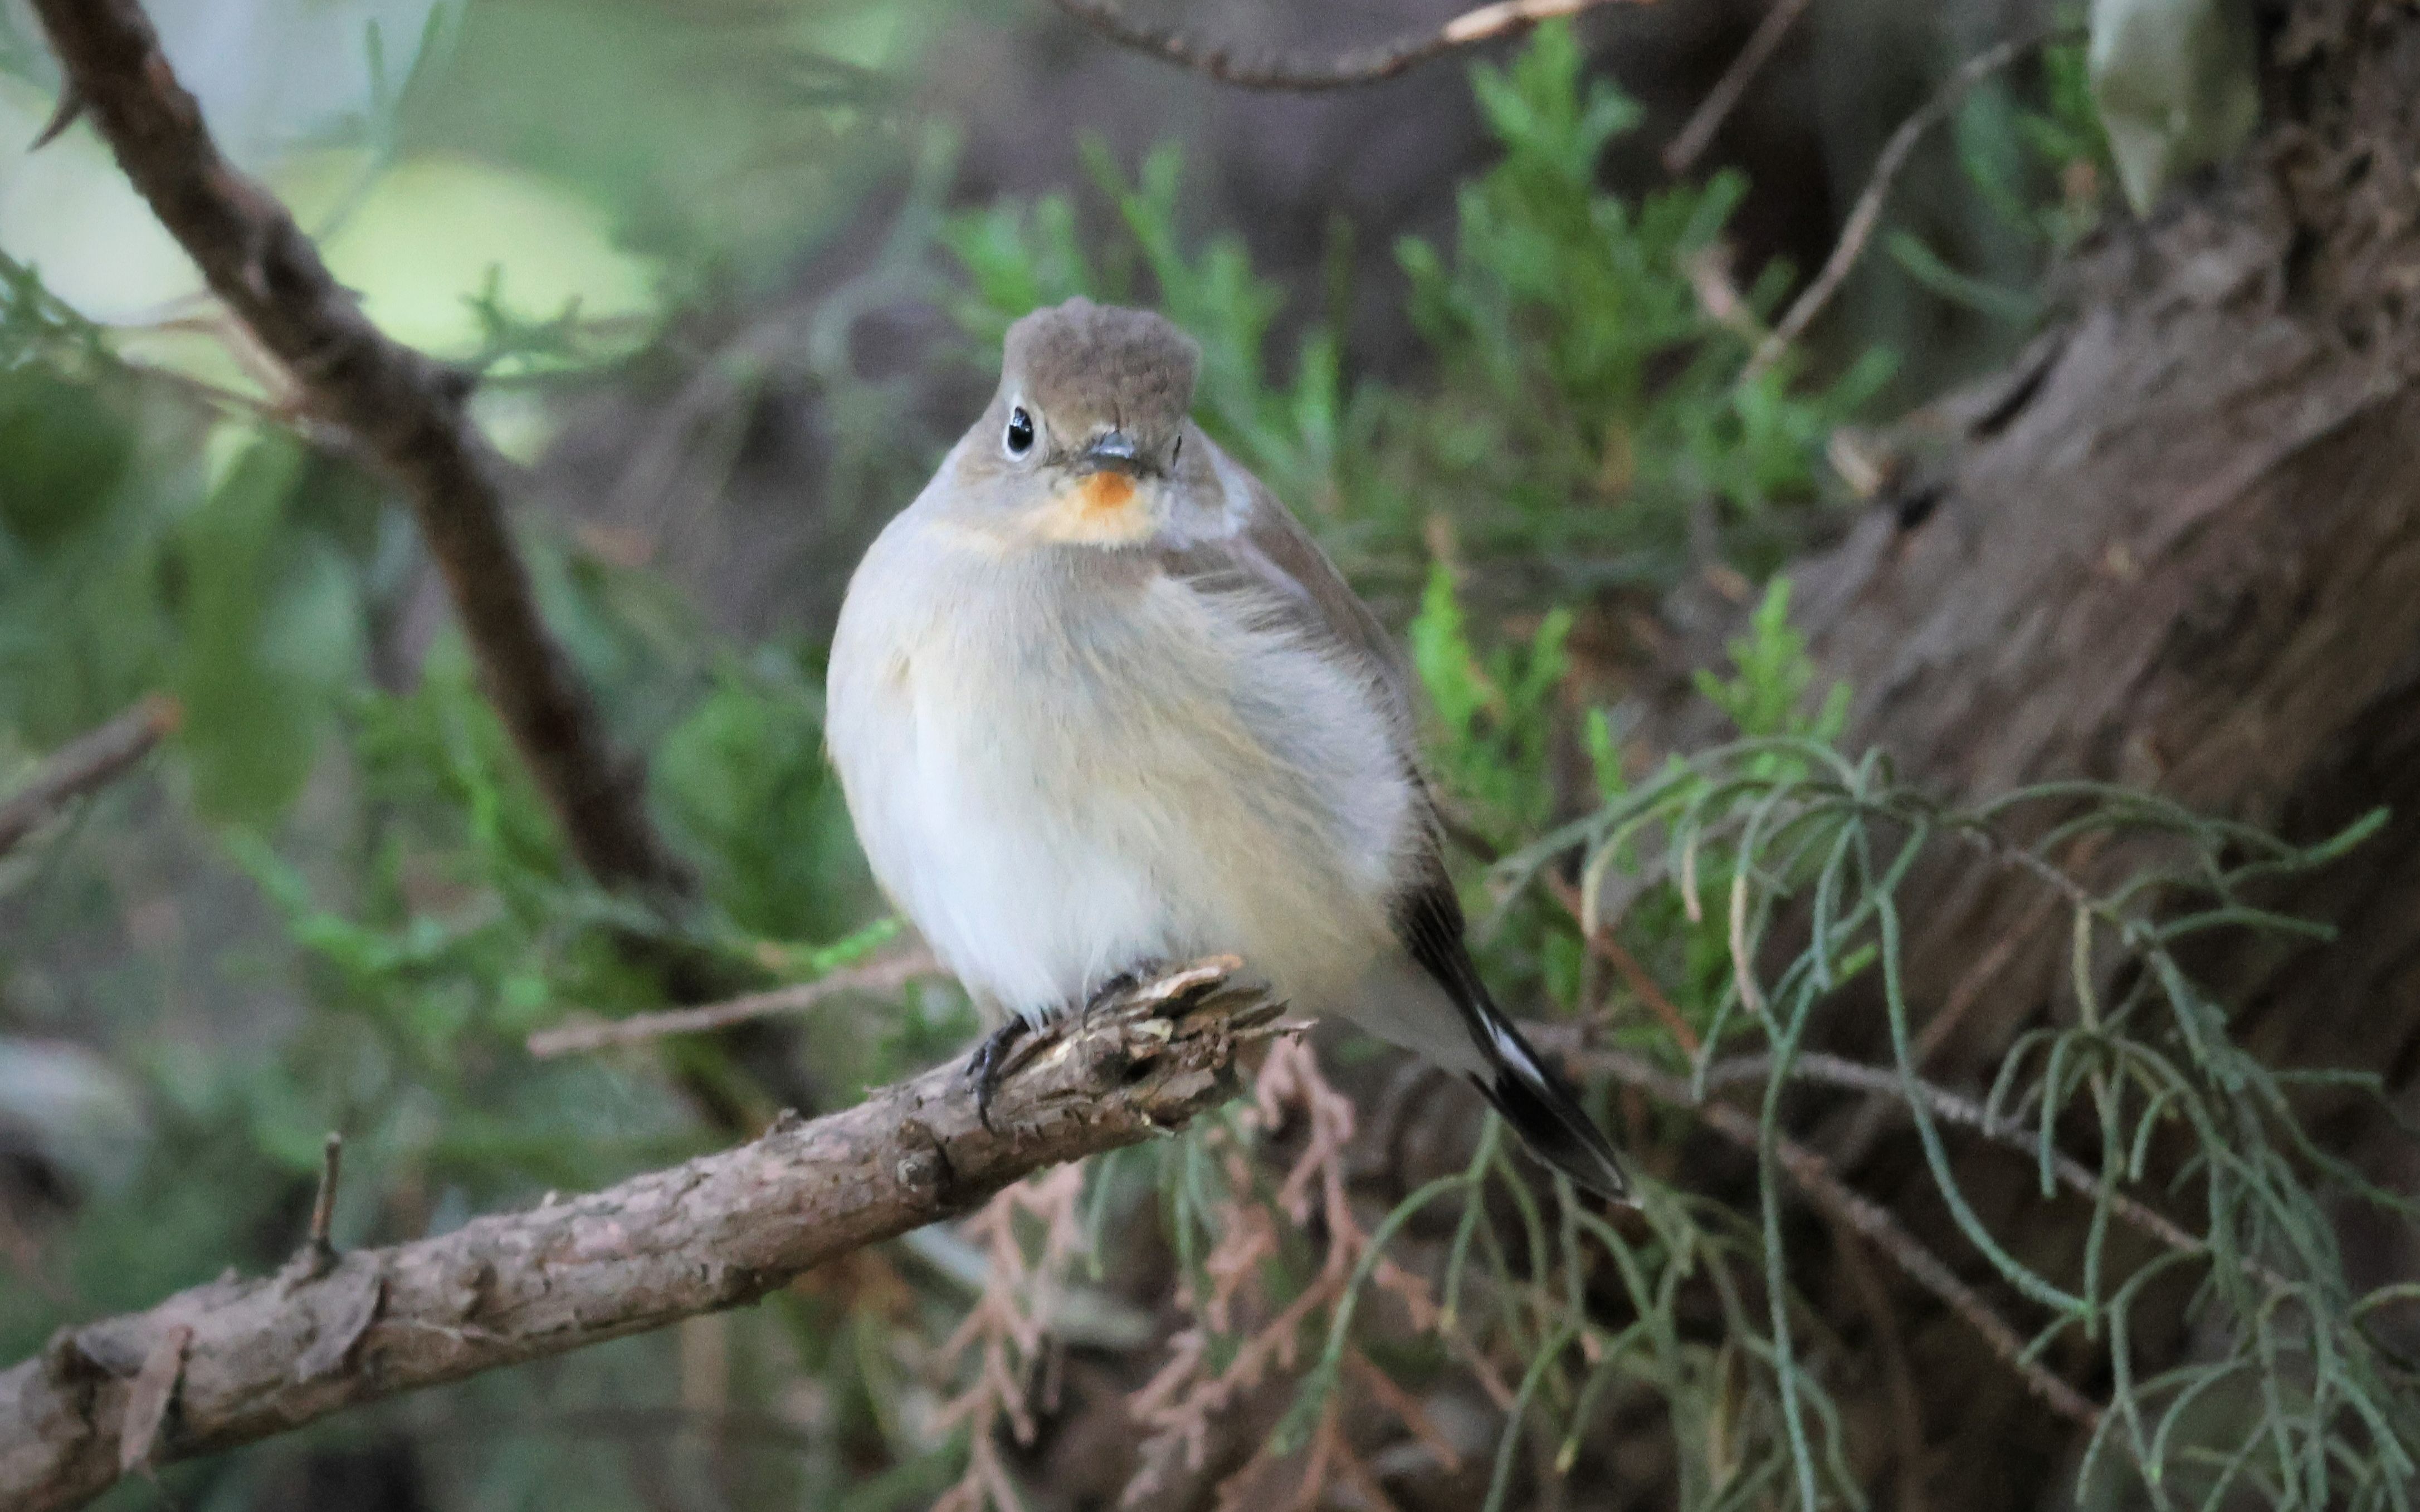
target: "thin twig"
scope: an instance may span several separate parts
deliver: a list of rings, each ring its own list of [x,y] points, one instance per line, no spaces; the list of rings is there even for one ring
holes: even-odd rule
[[[61,91],[53,113],[25,149],[29,154],[39,150],[54,142],[82,117],[85,108],[84,100],[70,81]]]
[[[445,579],[490,696],[583,865],[601,883],[671,903],[688,899],[694,885],[644,810],[638,767],[613,755],[597,710],[537,615],[529,575],[515,549],[505,518],[505,465],[467,417],[468,377],[385,336],[330,273],[312,243],[274,196],[223,158],[192,96],[181,86],[138,0],[33,0],[65,72],[67,98],[80,100],[128,177],[201,270],[211,290],[290,376],[310,415],[351,434],[403,491]]]
[[[334,1206],[341,1173],[343,1140],[341,1134],[332,1131],[325,1137],[323,1144],[323,1163],[310,1220],[307,1242],[316,1250],[325,1253],[333,1253],[331,1242]]]
[[[1981,1297],[1887,1211],[1843,1182],[1820,1154],[1784,1136],[1776,1140],[1776,1152],[1784,1168],[1818,1207],[1874,1242],[1911,1278],[1964,1319],[1993,1350],[2050,1409],[2087,1430],[2098,1428],[2102,1410],[2028,1355],[2024,1340]],[[1725,1103],[1694,1101],[1687,1082],[1621,1051],[1596,1051],[1593,1057],[1618,1079],[1670,1104],[1692,1110],[1709,1128],[1752,1151],[1761,1146],[1761,1130],[1755,1118]]]
[[[1840,237],[1819,274],[1796,299],[1754,354],[1746,369],[1751,376],[1768,368],[1808,327],[1828,304],[1854,267],[1877,227],[1890,192],[1926,132],[1948,118],[1976,86],[2048,45],[2079,39],[2083,32],[2072,25],[2057,25],[2002,42],[1972,57],[1950,74],[1925,103],[1902,122],[1884,146],[1866,186],[1845,222]]]
[[[2055,888],[2040,893],[2015,928],[2003,932],[1954,983],[1941,1009],[1927,1018],[1913,1045],[1913,1065],[1923,1074],[1982,997],[1984,988],[1999,980],[2007,964],[2020,946],[2032,939],[2065,893]],[[1904,1104],[1896,1095],[1877,1096],[1859,1107],[1829,1152],[1837,1166],[1848,1171],[1858,1167]],[[2065,865],[2052,869],[2063,877],[2090,864],[2108,838],[2105,830],[2082,837],[2072,848]]]
[[[181,709],[175,700],[161,694],[152,694],[54,752],[16,794],[0,805],[0,856],[4,856],[74,799],[92,794],[132,767],[181,722]]]
[[[351,434],[276,400],[255,395],[163,365],[120,356],[123,370],[138,379],[167,389],[211,417],[230,417],[285,430],[316,451],[365,468],[377,465]]]
[[[939,974],[943,969],[928,949],[919,948],[833,972],[817,980],[705,1005],[636,1014],[616,1020],[578,1022],[538,1030],[527,1036],[526,1049],[533,1057],[548,1058],[639,1042],[662,1036],[710,1031],[764,1017],[802,1011],[844,992],[890,993],[918,978]]]
[[[1905,1088],[1896,1068],[1869,1065],[1821,1052],[1803,1052],[1791,1062],[1793,1078],[1899,1099]],[[1940,1119],[1972,1129],[1989,1140],[2033,1156],[2038,1151],[2033,1134],[2011,1121],[1990,1119],[1981,1103],[1928,1082],[1916,1084],[1928,1107]],[[2119,1192],[2110,1196],[2113,1214],[2166,1245],[2190,1254],[2207,1251],[2205,1242],[2151,1208]],[[1707,1087],[1761,1081],[1771,1074],[1771,1057],[1752,1054],[1722,1061],[1708,1069]],[[2098,1196],[2103,1178],[2068,1155],[2054,1150],[2052,1169],[2057,1180],[2081,1196]]]
[[[965,1058],[872,1094],[859,1106],[811,1121],[783,1118],[760,1139],[589,1195],[476,1220],[438,1237],[347,1254],[323,1276],[298,1284],[230,1277],[184,1291],[147,1311],[63,1329],[39,1356],[0,1372],[0,1504],[15,1512],[64,1512],[97,1495],[123,1473],[122,1443],[140,1446],[145,1461],[165,1463],[279,1433],[356,1405],[750,1303],[813,1267],[924,1224],[973,1210],[1001,1187],[1039,1168],[1159,1136],[1230,1096],[1237,1054],[1274,1034],[1282,1005],[1236,979],[1242,964],[1231,956],[1204,961],[1125,990],[1037,1029],[1044,1049],[1005,1076],[983,1119]],[[142,1435],[138,1377],[181,1330],[173,1412]]]
[[[1913,1047],[1912,1063],[1921,1073],[1981,997],[1982,987],[1996,980],[2019,945],[2031,937],[2060,900],[2047,892],[2040,895],[2017,928],[2001,933],[1957,981],[1940,1010],[1927,1020]],[[1830,1155],[1841,1168],[1853,1170],[1859,1166],[1905,1104],[1895,1096],[1877,1094],[1857,1108],[1838,1140],[1835,1142]]]
[[[1616,0],[1500,0],[1462,14],[1435,31],[1425,31],[1314,62],[1274,53],[1247,55],[1231,47],[1196,41],[1182,33],[1137,21],[1111,0],[1052,0],[1060,9],[1112,41],[1240,88],[1310,93],[1383,82],[1467,47],[1524,32],[1543,22],[1596,8]],[[1621,0],[1624,3],[1648,4],[1654,0]]]
[[[304,1242],[287,1266],[288,1286],[318,1278],[334,1266],[338,1257],[331,1241],[334,1202],[341,1175],[343,1140],[341,1134],[331,1131],[323,1141],[323,1162]]]
[[[1662,160],[1667,171],[1677,176],[1687,172],[1711,144],[1717,131],[1744,96],[1748,85],[1769,61],[1811,0],[1775,0],[1743,48],[1685,124],[1663,150]]]
[[[1643,1001],[1671,1034],[1676,1044],[1687,1055],[1695,1057],[1701,1041],[1694,1027],[1635,955],[1612,937],[1611,933],[1587,918],[1579,889],[1566,879],[1550,871],[1544,874],[1549,890],[1577,924],[1590,949],[1616,968],[1634,994]]]

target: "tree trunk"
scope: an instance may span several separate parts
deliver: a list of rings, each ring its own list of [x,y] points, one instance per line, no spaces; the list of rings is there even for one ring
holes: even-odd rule
[[[2059,778],[2124,781],[2309,841],[2385,803],[2395,819],[2354,855],[2276,901],[2341,926],[2337,944],[2294,951],[2247,947],[2197,963],[2238,1012],[2236,1030],[2269,1058],[2379,1071],[2400,1088],[2420,1037],[2420,438],[2412,324],[2420,268],[2420,14],[2400,4],[2308,0],[2266,16],[2266,131],[2245,166],[2086,250],[2069,270],[2071,314],[2006,374],[1910,424],[1936,456],[1838,546],[1794,569],[1797,616],[1825,673],[1854,687],[1850,748],[1882,746],[1909,779],[1965,798]],[[1941,1080],[1973,1086],[2020,1030],[2071,1010],[2058,995],[2066,919],[2001,870],[1958,863],[1911,891],[1910,1001],[1941,1004],[1979,963],[1989,981],[1931,1064]],[[1947,1321],[1924,1321],[1912,1341],[1934,1412],[1926,1424],[1936,1505],[2037,1506],[2069,1437]],[[1912,1219],[1939,1210],[1919,1163],[1887,1143],[1865,1165],[1861,1184]],[[2380,1123],[2346,1103],[2319,1111],[2327,1137],[2382,1162]],[[2357,1280],[2415,1266],[2400,1232],[2353,1244]],[[2044,1222],[2013,1171],[1994,1227]],[[1880,1028],[1846,1006],[1834,1032],[1879,1043]],[[2102,874],[2142,859],[2111,852],[2076,860]],[[1946,1255],[1968,1253],[1945,1222],[1934,1234]],[[2054,1254],[2062,1235],[2026,1234]]]

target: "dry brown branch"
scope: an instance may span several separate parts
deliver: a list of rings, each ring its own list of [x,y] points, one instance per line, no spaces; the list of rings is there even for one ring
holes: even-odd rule
[[[1641,1000],[1672,1035],[1675,1042],[1685,1054],[1695,1057],[1701,1043],[1696,1030],[1636,956],[1612,936],[1607,928],[1590,918],[1579,888],[1551,870],[1544,874],[1549,890],[1579,927],[1589,949],[1614,966],[1631,991]]]
[[[1889,1098],[1903,1107],[1904,1087],[1895,1068],[1869,1065],[1820,1052],[1804,1052],[1792,1060],[1792,1077]],[[1990,1118],[1983,1104],[1927,1082],[1917,1082],[1920,1094],[1934,1116],[1977,1132],[1988,1139],[2033,1157],[2038,1150],[2035,1134],[2015,1122]],[[2146,1204],[2118,1192],[2109,1196],[2112,1213],[2168,1247],[2188,1253],[2202,1253],[2208,1248],[2203,1241]],[[1770,1074],[1770,1058],[1763,1056],[1745,1056],[1710,1067],[1707,1081],[1709,1088],[1742,1081],[1760,1081]],[[2053,1150],[2051,1167],[2056,1181],[2086,1198],[2098,1195],[2102,1179],[2071,1156]],[[2248,1268],[2278,1287],[2288,1284],[2280,1274],[2256,1261],[2245,1261]]]
[[[1747,86],[1772,57],[1811,0],[1775,0],[1742,50],[1682,129],[1665,147],[1661,159],[1668,172],[1677,175],[1687,172],[1709,147],[1719,129],[1744,97]]]
[[[446,581],[490,696],[583,865],[600,883],[666,899],[686,896],[691,882],[644,812],[637,768],[613,755],[597,711],[538,618],[528,576],[506,529],[503,463],[466,416],[467,377],[384,335],[363,313],[279,201],[222,157],[192,96],[180,85],[138,0],[35,0],[35,8],[66,72],[65,98],[77,101],[113,149],[123,171],[197,266],[213,292],[288,374],[313,417],[351,435],[402,489]]]
[[[331,1131],[323,1141],[322,1166],[303,1244],[288,1262],[285,1274],[296,1283],[317,1278],[334,1265],[338,1257],[331,1238],[335,1198],[341,1176],[343,1141],[340,1134]]]
[[[1831,254],[1813,281],[1798,296],[1754,353],[1747,367],[1750,375],[1765,370],[1802,335],[1831,301],[1856,264],[1876,229],[1892,188],[1926,133],[1948,118],[1975,87],[2045,46],[2081,39],[2081,29],[2063,24],[2006,40],[1973,56],[1949,75],[1922,106],[1903,121],[1885,143]]]
[[[2030,1391],[2055,1412],[2088,1431],[2098,1427],[2102,1411],[2065,1381],[2027,1356],[2025,1340],[1975,1290],[1886,1210],[1842,1181],[1821,1154],[1784,1136],[1776,1142],[1782,1167],[1824,1214],[1874,1242],[1906,1274],[1967,1321],[2000,1360],[2021,1377]],[[1669,1104],[1692,1111],[1707,1127],[1748,1150],[1761,1148],[1758,1120],[1726,1103],[1694,1101],[1687,1082],[1621,1051],[1600,1050],[1592,1057],[1618,1080]]]
[[[939,1415],[939,1426],[945,1430],[964,1424],[970,1431],[969,1464],[961,1479],[934,1504],[933,1512],[1023,1512],[1023,1504],[1000,1449],[1000,1429],[1006,1426],[1019,1444],[1032,1444],[1037,1428],[1027,1396],[1050,1323],[1046,1310],[1056,1285],[1085,1237],[1078,1210],[1084,1187],[1080,1170],[1069,1165],[1004,1189],[963,1226],[967,1236],[980,1244],[987,1259],[984,1291],[941,1352],[954,1366],[973,1356],[974,1377]],[[1029,1263],[1018,1227],[1019,1216],[1031,1216],[1043,1226],[1040,1256]]]
[[[179,1294],[145,1312],[62,1330],[40,1355],[0,1374],[0,1504],[17,1512],[52,1512],[79,1505],[116,1480],[134,1446],[157,1463],[257,1440],[362,1403],[748,1303],[805,1270],[888,1237],[975,1208],[1006,1184],[1042,1167],[1140,1141],[1181,1124],[1229,1096],[1238,1048],[1272,1033],[1280,1005],[1233,980],[1240,963],[1218,957],[1132,988],[1042,1029],[981,1120],[964,1060],[873,1094],[857,1107],[809,1122],[784,1119],[758,1140],[585,1196],[475,1221],[443,1237],[344,1256],[318,1279],[224,1279]],[[178,1347],[156,1432],[136,1420],[145,1373],[182,1329],[192,1333]]]
[[[1222,1165],[1230,1194],[1218,1219],[1218,1238],[1202,1266],[1214,1289],[1208,1297],[1186,1295],[1195,1320],[1170,1340],[1168,1363],[1128,1400],[1128,1412],[1146,1431],[1140,1467],[1121,1494],[1122,1507],[1156,1505],[1180,1470],[1199,1473],[1205,1466],[1215,1424],[1279,1371],[1293,1367],[1309,1324],[1342,1301],[1370,1244],[1370,1235],[1353,1210],[1346,1186],[1345,1153],[1356,1128],[1354,1104],[1321,1073],[1312,1047],[1296,1038],[1275,1042],[1258,1075],[1249,1120],[1264,1130],[1276,1131],[1294,1109],[1306,1122],[1304,1146],[1271,1196],[1261,1192],[1246,1151],[1230,1144]],[[1246,1305],[1265,1304],[1264,1264],[1278,1254],[1278,1225],[1326,1235],[1319,1272],[1282,1307],[1258,1306],[1259,1318],[1221,1366],[1214,1338],[1231,1334]],[[1437,1327],[1440,1319],[1425,1281],[1381,1257],[1371,1269],[1371,1280],[1401,1303],[1417,1331]],[[1315,1491],[1331,1466],[1350,1477],[1360,1462],[1332,1440],[1316,1440],[1296,1495]],[[1238,1488],[1271,1464],[1276,1450],[1264,1442],[1221,1485]],[[1406,1420],[1406,1427],[1419,1437],[1428,1425]]]
[[[136,764],[160,740],[178,727],[182,711],[173,699],[154,693],[53,753],[18,792],[0,805],[0,856],[4,856],[75,799],[97,791]]]
[[[939,964],[927,949],[919,947],[836,971],[817,980],[695,1007],[646,1012],[609,1021],[587,1018],[531,1033],[524,1043],[533,1057],[547,1058],[634,1043],[664,1036],[717,1030],[759,1018],[803,1011],[836,995],[853,992],[874,994],[894,993],[912,980],[943,973]]]
[[[1426,31],[1315,61],[1269,53],[1248,56],[1232,48],[1196,41],[1182,33],[1136,21],[1112,0],[1053,0],[1060,9],[1120,46],[1157,57],[1238,88],[1311,93],[1382,82],[1470,46],[1522,33],[1544,21],[1599,8],[1615,0],[1501,0],[1464,13],[1435,31]],[[1653,0],[1623,0],[1644,5]]]

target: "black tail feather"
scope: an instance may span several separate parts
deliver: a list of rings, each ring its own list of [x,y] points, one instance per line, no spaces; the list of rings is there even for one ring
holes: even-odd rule
[[[1453,1002],[1486,1066],[1469,1076],[1473,1083],[1542,1161],[1573,1180],[1581,1188],[1617,1202],[1630,1203],[1628,1184],[1609,1140],[1581,1107],[1575,1090],[1538,1053],[1495,1004],[1467,952],[1460,906],[1440,862],[1432,853],[1426,873],[1397,900],[1395,930],[1409,953]]]
[[[1616,1202],[1630,1203],[1629,1185],[1608,1139],[1579,1104],[1576,1092],[1490,1004],[1483,1045],[1493,1059],[1492,1075],[1474,1073],[1470,1079],[1541,1161],[1572,1180],[1578,1187]]]

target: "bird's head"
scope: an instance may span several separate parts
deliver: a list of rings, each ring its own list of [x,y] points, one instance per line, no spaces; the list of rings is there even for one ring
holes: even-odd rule
[[[1174,506],[1200,354],[1196,342],[1154,312],[1096,305],[1080,298],[1025,316],[1007,332],[1000,389],[955,455],[959,520],[1001,539],[1102,547],[1133,546],[1152,539],[1169,519]]]

